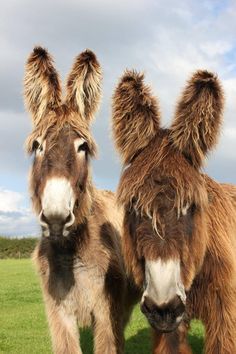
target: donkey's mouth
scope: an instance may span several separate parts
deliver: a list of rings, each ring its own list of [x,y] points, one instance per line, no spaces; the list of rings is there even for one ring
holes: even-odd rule
[[[43,236],[48,237],[55,237],[53,238],[62,237],[67,237],[69,234],[71,230],[75,220],[75,216],[71,211],[66,218],[62,218],[59,216],[54,216],[46,217],[42,211],[39,216],[40,222],[42,229]]]
[[[149,321],[150,324],[153,329],[158,331],[162,333],[169,333],[175,331],[178,327],[180,323],[175,323],[170,326],[165,324],[156,323],[151,321]]]
[[[146,317],[149,323],[152,327],[153,329],[163,333],[168,333],[173,331],[176,330],[181,322],[184,315],[184,305],[180,304],[176,309],[172,309],[171,307],[159,307],[153,304],[152,302],[150,306],[150,299],[146,298],[144,302],[141,305],[141,310]]]
[[[155,316],[149,315],[145,313],[144,313],[150,325],[153,329],[162,333],[169,333],[175,331],[178,327],[181,321],[172,320],[172,321],[167,320],[169,321],[160,320],[159,318],[155,318]]]

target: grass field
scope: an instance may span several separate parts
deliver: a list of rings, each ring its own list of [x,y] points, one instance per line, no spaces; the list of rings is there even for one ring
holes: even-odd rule
[[[0,289],[0,353],[25,354],[44,354],[51,353],[50,341],[38,279],[36,275],[29,259],[19,260],[10,259],[8,260],[0,260],[0,278],[1,282]],[[133,314],[131,322],[126,330],[126,339],[125,354],[144,354],[151,353],[149,328],[144,317],[140,312],[137,306]],[[195,354],[199,354],[203,352],[203,329],[201,323],[193,322],[189,337],[189,341]],[[92,354],[92,337],[89,330],[83,330],[81,336],[81,343],[84,354]]]

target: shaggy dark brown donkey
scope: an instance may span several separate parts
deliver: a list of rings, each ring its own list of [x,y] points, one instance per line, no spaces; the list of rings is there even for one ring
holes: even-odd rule
[[[117,148],[122,158],[124,167],[118,190],[118,202],[125,207],[124,228],[124,250],[127,267],[134,276],[137,285],[144,288],[141,304],[141,308],[155,331],[156,353],[182,353],[191,352],[184,342],[188,319],[199,318],[204,322],[206,331],[205,352],[209,354],[236,354],[236,229],[236,190],[233,186],[221,185],[202,173],[201,168],[208,152],[216,145],[222,122],[223,100],[222,88],[216,76],[206,71],[197,71],[189,81],[177,105],[175,116],[170,129],[161,129],[160,124],[160,116],[158,104],[149,87],[143,83],[143,75],[128,70],[120,80],[113,97],[113,131]],[[163,338],[163,332],[171,332]]]
[[[30,56],[26,65],[25,88],[25,100],[33,119],[34,129],[27,142],[27,149],[34,157],[30,178],[30,187],[32,200],[35,211],[39,217],[43,235],[33,255],[41,278],[43,294],[55,353],[81,353],[78,337],[77,322],[82,326],[92,325],[94,334],[94,347],[97,354],[123,353],[123,330],[138,294],[125,273],[120,243],[120,232],[122,213],[115,205],[115,198],[111,192],[97,191],[91,181],[89,166],[89,159],[95,155],[96,147],[90,132],[90,124],[99,103],[101,74],[100,66],[94,54],[88,50],[77,56],[67,82],[67,94],[65,100],[61,100],[61,88],[58,75],[54,68],[52,59],[45,49],[37,47]]]

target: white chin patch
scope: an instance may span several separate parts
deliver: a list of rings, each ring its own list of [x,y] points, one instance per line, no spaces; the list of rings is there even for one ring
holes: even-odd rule
[[[145,270],[146,288],[143,294],[142,302],[146,296],[150,298],[159,306],[166,304],[172,300],[177,294],[185,305],[186,301],[186,296],[183,283],[181,279],[180,264],[180,260],[171,260],[163,261],[159,259],[156,261],[145,261]]]
[[[55,177],[50,179],[46,182],[41,201],[43,214],[47,217],[61,217],[66,218],[73,210],[75,199],[74,193],[70,182],[65,178],[57,178]]]

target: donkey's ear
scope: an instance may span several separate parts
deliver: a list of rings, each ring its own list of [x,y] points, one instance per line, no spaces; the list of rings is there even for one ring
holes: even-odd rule
[[[25,76],[24,81],[24,92],[25,102],[28,109],[32,115],[33,121],[36,126],[40,121],[48,112],[56,109],[60,105],[61,101],[61,88],[58,74],[53,65],[53,59],[46,50],[40,47],[35,47],[33,51],[29,57],[26,64]]]
[[[71,110],[80,114],[83,119],[90,123],[93,117],[93,116],[99,105],[101,96],[101,82],[102,78],[101,69],[100,65],[94,53],[90,50],[86,50],[76,57],[74,64],[68,78],[67,85],[67,94],[66,101],[67,105]]]
[[[144,75],[136,72],[137,71],[126,71],[119,81],[113,96],[113,134],[116,146],[121,156],[124,163],[130,162],[135,155],[143,148],[146,147],[158,131],[160,123],[160,114],[157,99],[153,96],[149,87],[143,83]]]
[[[177,105],[177,107],[174,120],[171,127],[171,138],[175,147],[177,147],[194,166],[198,168],[202,166],[205,156],[210,150],[214,148],[217,142],[221,127],[224,99],[222,88],[217,76],[207,71],[197,71],[188,82],[186,87]]]

